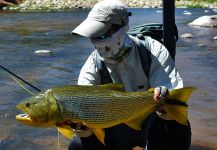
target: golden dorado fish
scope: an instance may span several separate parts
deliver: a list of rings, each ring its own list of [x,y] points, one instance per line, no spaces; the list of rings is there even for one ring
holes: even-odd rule
[[[153,88],[147,91],[133,92],[125,92],[123,86],[120,84],[107,84],[103,85],[98,85],[88,86],[76,85],[55,87],[40,93],[32,97],[20,102],[16,107],[26,113],[15,116],[17,120],[24,124],[37,127],[57,127],[60,132],[65,136],[72,139],[75,131],[68,125],[64,122],[72,122],[74,123],[79,122],[92,129],[97,138],[103,143],[105,134],[103,129],[108,128],[123,123],[136,130],[140,130],[142,122],[152,113],[156,110],[159,105],[163,105],[168,116],[181,124],[187,125],[187,102],[191,93],[195,88],[191,87],[187,87],[170,91],[166,98],[158,102],[153,101]]]

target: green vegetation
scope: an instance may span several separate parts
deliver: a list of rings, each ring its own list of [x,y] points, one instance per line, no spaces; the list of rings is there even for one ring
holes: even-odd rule
[[[204,2],[213,3],[217,2],[216,0],[194,0],[194,2]]]
[[[176,0],[176,6],[179,7],[195,8],[209,8],[216,7],[217,5],[217,0]]]

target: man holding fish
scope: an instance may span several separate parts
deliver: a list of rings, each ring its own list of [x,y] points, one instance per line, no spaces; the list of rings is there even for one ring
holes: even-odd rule
[[[90,12],[86,20],[81,23],[72,33],[86,37],[89,37],[96,49],[89,57],[81,70],[78,81],[78,85],[68,85],[50,88],[20,102],[15,106],[26,114],[16,115],[16,120],[27,125],[44,128],[55,127],[66,137],[73,139],[69,147],[70,150],[139,150],[147,148],[149,150],[188,150],[191,142],[191,132],[190,125],[187,119],[188,113],[187,102],[191,93],[196,88],[190,87],[183,87],[183,82],[167,49],[159,42],[150,37],[146,37],[142,40],[127,34],[129,23],[129,17],[131,14],[123,3],[117,0],[103,0],[96,4]]]
[[[166,48],[159,42],[147,36],[143,41],[127,34],[129,26],[129,17],[131,14],[123,3],[117,0],[104,0],[97,3],[90,12],[86,19],[77,27],[71,33],[90,38],[91,42],[96,48],[87,60],[81,70],[78,81],[78,85],[96,85],[108,83],[123,83],[124,85],[125,91],[145,91],[154,86],[155,89],[153,93],[153,101],[159,101],[167,96],[168,90],[183,88],[183,82],[175,66],[175,63]],[[105,146],[100,142],[93,133],[91,129],[86,127],[78,128],[83,125],[78,125],[76,131],[77,135],[81,138],[82,144],[74,140],[69,149],[75,150],[80,148],[86,150],[127,150],[135,148],[145,149],[146,145],[148,150],[188,150],[191,142],[191,133],[190,124],[184,125],[178,123],[167,116],[163,106],[160,106],[157,111],[149,116],[142,124],[142,130],[138,131],[131,128],[124,124],[122,124],[106,129],[105,134]],[[145,72],[141,62],[138,49],[148,49],[150,59],[146,60],[148,65],[148,73]],[[102,69],[103,67],[107,69],[106,71]]]

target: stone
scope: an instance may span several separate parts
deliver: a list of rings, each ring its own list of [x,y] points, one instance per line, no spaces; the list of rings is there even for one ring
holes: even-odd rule
[[[38,54],[50,54],[53,53],[49,50],[37,50],[33,53]]]
[[[193,38],[194,36],[190,33],[185,33],[179,37],[186,38]]]
[[[192,13],[190,12],[185,12],[182,14],[187,15],[192,15]]]
[[[215,40],[217,40],[217,36],[216,36],[212,38]]]
[[[212,27],[217,27],[217,15],[212,15],[210,16],[202,16],[194,20],[193,22],[189,23],[189,25],[193,26],[197,26]]]

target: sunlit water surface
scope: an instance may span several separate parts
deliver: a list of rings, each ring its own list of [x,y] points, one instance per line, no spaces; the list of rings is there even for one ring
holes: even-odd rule
[[[88,39],[80,37],[73,37],[70,33],[86,16],[89,10],[75,10],[77,11],[51,12],[0,12],[0,64],[6,67],[26,80],[30,82],[41,90],[60,85],[76,84],[80,69],[93,48]],[[188,32],[193,34],[195,38],[189,39],[180,39],[177,43],[177,48],[176,63],[180,73],[184,80],[185,86],[196,86],[198,89],[192,96],[189,103],[189,118],[191,123],[193,136],[191,150],[209,150],[213,149],[217,150],[217,116],[217,95],[217,41],[213,40],[213,36],[217,36],[217,29],[213,28],[191,27],[186,24],[202,15],[211,15],[215,13],[211,10],[206,14],[203,9],[188,9],[192,14],[191,16],[182,14],[186,9],[176,9],[176,21],[180,35]],[[9,74],[0,69],[0,150],[36,150],[40,149],[45,150],[58,149],[58,144],[57,131],[54,129],[44,129],[34,128],[18,124],[15,119],[15,114],[21,113],[14,107],[19,101],[30,96],[30,94],[23,90],[16,82],[12,80]],[[133,15],[130,19],[130,27],[146,23],[162,22],[162,13],[157,9],[131,9]],[[60,147],[63,149],[67,148],[68,140],[60,135]],[[53,53],[42,55],[37,55],[33,52],[37,50],[49,50]],[[32,92],[37,92],[28,87]]]

